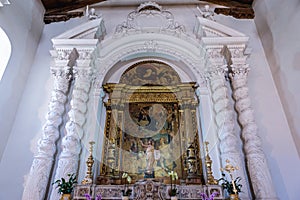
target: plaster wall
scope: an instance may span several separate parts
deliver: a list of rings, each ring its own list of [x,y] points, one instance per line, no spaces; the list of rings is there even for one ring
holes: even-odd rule
[[[300,118],[300,95],[299,90],[300,78],[300,45],[299,41],[300,29],[299,25],[300,15],[299,11],[300,2],[296,0],[287,1],[283,2],[278,0],[271,1],[266,0],[255,1],[254,7],[256,15],[255,20],[258,32],[260,36],[271,71],[285,112],[292,135],[298,151],[298,159],[299,161],[300,149],[300,128],[298,125]]]
[[[227,17],[220,19],[220,22],[246,34],[250,37],[249,46],[251,49],[251,55],[248,60],[251,68],[248,79],[249,93],[255,114],[257,125],[258,123],[259,132],[268,162],[272,177],[279,199],[288,199],[295,200],[300,198],[300,194],[297,190],[297,180],[299,180],[300,176],[297,172],[300,166],[299,156],[294,142],[291,130],[275,85],[269,65],[266,58],[260,37],[256,29],[256,26],[253,20],[239,20],[231,19],[231,17]]]
[[[32,136],[30,135],[31,131],[31,125],[34,124],[34,119],[27,115],[34,109],[31,102],[23,103],[24,108],[28,107],[29,111],[23,112],[22,119],[18,122],[17,117],[22,110],[18,110],[20,102],[22,103],[25,97],[32,94],[24,92],[37,48],[39,44],[40,38],[44,24],[42,20],[44,11],[43,6],[40,1],[31,0],[27,1],[19,0],[13,0],[10,5],[6,5],[0,9],[0,25],[9,37],[12,47],[12,53],[0,84],[0,133],[1,137],[0,144],[0,199],[4,199],[8,198],[15,199],[20,199],[22,192],[23,177],[27,170],[23,164],[30,162],[32,155],[23,154],[23,151],[29,151],[29,141]],[[20,123],[28,122],[29,128],[16,131],[16,127],[21,127]],[[38,92],[34,97],[39,96]]]
[[[300,167],[298,156],[288,124],[266,59],[262,45],[253,20],[237,20],[230,17],[220,16],[216,16],[216,21],[228,26],[248,35],[250,38],[249,45],[252,49],[251,55],[248,61],[252,67],[249,76],[249,91],[256,117],[262,142],[276,190],[280,199],[289,199],[294,200],[299,199],[300,195],[296,191],[297,184],[296,181],[300,178],[296,170]],[[32,67],[16,117],[15,122],[8,140],[6,150],[1,161],[0,170],[0,199],[10,198],[11,199],[21,199],[23,189],[22,185],[24,176],[29,173],[30,168],[33,158],[33,154],[36,149],[37,138],[40,137],[45,118],[48,103],[53,81],[50,75],[49,70],[52,62],[49,52],[52,48],[51,39],[56,36],[82,23],[86,22],[87,18],[76,18],[67,22],[53,23],[44,27],[42,35]],[[136,8],[125,7],[121,9],[118,7],[103,7],[95,12],[102,12],[108,35],[114,31],[114,27],[124,21],[128,13]],[[194,5],[193,7],[185,6],[180,9],[175,6],[167,8],[175,15],[175,21],[185,25],[188,32],[192,32],[197,12]],[[27,51],[23,49],[23,53]],[[10,185],[14,185],[13,189]]]
[[[31,1],[16,0],[11,2],[11,4],[0,8],[0,26],[6,33],[11,41],[12,49],[11,57],[9,61],[0,84],[0,126],[1,128],[0,133],[1,137],[0,144],[0,161],[5,150],[6,145],[12,129],[18,107],[32,64],[36,50],[44,24],[43,25],[42,17],[44,12],[44,8],[40,1],[30,0]]]

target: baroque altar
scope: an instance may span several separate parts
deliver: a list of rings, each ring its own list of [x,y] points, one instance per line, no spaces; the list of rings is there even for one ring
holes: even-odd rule
[[[257,199],[276,199],[264,154],[261,147],[259,136],[255,122],[247,85],[247,76],[250,68],[246,61],[245,51],[248,37],[245,35],[206,18],[196,17],[196,24],[186,32],[185,26],[175,21],[172,13],[153,2],[142,3],[136,10],[128,14],[127,20],[116,26],[115,32],[110,32],[107,38],[103,18],[96,19],[68,31],[54,38],[51,53],[54,63],[51,69],[54,80],[54,86],[44,129],[38,144],[38,152],[34,159],[25,189],[23,199],[44,199],[48,194],[51,199],[59,200],[59,195],[55,188],[48,190],[49,181],[65,177],[70,173],[82,174],[85,168],[83,143],[94,139],[99,155],[92,168],[92,157],[87,167],[88,171],[84,184],[75,188],[74,199],[85,199],[84,194],[89,193],[93,198],[100,193],[104,199],[121,199],[121,191],[124,187],[121,177],[123,172],[129,173],[133,180],[129,186],[133,191],[130,199],[158,199],[169,199],[169,171],[178,173],[178,182],[175,183],[179,199],[198,199],[201,192],[208,194],[215,190],[220,193],[219,199],[223,197],[221,187],[216,184],[212,176],[211,161],[203,152],[204,139],[215,143],[215,151],[211,153],[216,169],[226,166],[226,160],[230,159],[234,166],[241,166],[235,175],[242,178],[243,191],[240,199],[252,199],[251,188]],[[241,127],[236,127],[237,118]]]
[[[133,183],[128,187],[133,191],[129,199],[170,199],[170,193],[171,187],[169,173],[175,171],[179,178],[174,184],[177,190],[177,199],[200,199],[201,192],[209,195],[217,191],[219,195],[216,199],[222,199],[223,195],[221,187],[214,182],[210,183],[216,185],[205,185],[204,180],[200,146],[201,142],[198,132],[198,122],[196,115],[196,108],[199,102],[195,97],[196,84],[192,82],[182,83],[177,73],[167,64],[155,61],[139,62],[129,68],[122,75],[119,83],[109,83],[103,85],[108,97],[105,104],[106,110],[106,116],[100,173],[97,178],[96,184],[86,184],[77,186],[74,195],[74,199],[84,199],[87,193],[94,197],[101,194],[102,199],[120,199],[124,188],[121,175],[124,171],[131,175]]]

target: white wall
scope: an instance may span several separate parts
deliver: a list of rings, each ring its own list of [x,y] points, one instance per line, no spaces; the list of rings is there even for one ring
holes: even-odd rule
[[[7,67],[0,84],[0,136],[1,134],[0,147],[0,199],[20,199],[22,192],[23,175],[25,174],[24,161],[27,162],[31,159],[29,155],[24,155],[23,150],[29,151],[29,139],[28,134],[33,130],[27,129],[22,129],[14,133],[15,129],[13,125],[18,126],[17,122],[15,123],[16,116],[23,93],[32,65],[36,51],[44,25],[43,18],[44,8],[40,1],[32,0],[28,1],[18,0],[13,0],[10,5],[6,5],[0,9],[0,25],[7,34],[10,39],[12,46],[12,53]],[[27,118],[27,114],[25,112],[22,121],[27,121],[29,126],[34,123],[34,119]],[[23,106],[30,108],[31,103]],[[29,110],[29,113],[33,110]]]
[[[0,146],[0,159],[1,159],[14,122],[15,116],[22,93],[30,70],[43,27],[42,17],[43,15],[44,9],[42,5],[39,1],[31,0],[32,1],[14,0],[10,5],[6,5],[0,9],[0,25],[11,40],[12,48],[12,53],[6,70],[0,83],[0,125],[1,129],[0,131],[1,135]]]
[[[297,146],[298,154],[300,154],[300,128],[299,124],[300,118],[300,94],[299,90],[300,78],[300,28],[299,24],[300,18],[300,14],[299,10],[300,6],[300,2],[297,0],[282,1],[278,0],[260,0],[254,2],[255,15],[256,13],[255,21],[265,52],[277,89],[287,117],[289,126],[293,136],[294,142]]]
[[[267,159],[271,174],[279,199],[283,199],[296,200],[300,199],[300,194],[298,185],[298,181],[300,178],[299,170],[300,166],[300,162],[295,144],[293,140],[292,134],[279,97],[267,60],[265,56],[264,50],[257,31],[256,26],[253,20],[237,20],[230,17],[223,17],[219,16],[216,20],[241,32],[246,34],[250,37],[249,46],[252,50],[251,55],[248,60],[251,69],[249,73],[248,85],[249,87],[249,94],[252,101],[252,105],[259,130],[258,130]]]

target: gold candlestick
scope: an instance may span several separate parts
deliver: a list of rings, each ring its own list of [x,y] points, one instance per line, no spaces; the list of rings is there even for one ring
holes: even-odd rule
[[[93,180],[92,175],[92,169],[94,161],[92,154],[93,152],[93,146],[95,143],[94,141],[91,141],[89,142],[90,146],[89,152],[90,152],[89,156],[86,162],[87,166],[87,170],[86,175],[83,181],[82,180],[82,184],[92,184]]]
[[[214,185],[218,184],[218,183],[217,179],[216,181],[213,175],[212,168],[211,170],[212,165],[212,161],[209,155],[208,146],[209,142],[207,140],[205,143],[206,155],[205,160],[207,171],[207,184]]]

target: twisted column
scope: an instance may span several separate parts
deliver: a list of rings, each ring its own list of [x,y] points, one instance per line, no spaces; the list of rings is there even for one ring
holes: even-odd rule
[[[37,149],[37,153],[34,158],[27,180],[24,190],[22,198],[24,200],[43,200],[47,189],[51,170],[53,166],[54,160],[54,155],[56,152],[56,142],[59,137],[60,133],[60,127],[65,110],[65,105],[67,98],[67,93],[68,93],[71,75],[69,66],[67,66],[68,61],[68,57],[66,52],[60,51],[65,55],[65,59],[60,59],[59,65],[56,61],[56,66],[51,68],[51,72],[53,76],[54,80],[54,87],[51,93],[50,104],[49,102],[48,112],[46,116],[46,122],[43,127],[42,137],[38,140]],[[55,57],[54,59],[56,60],[59,58]]]
[[[238,134],[236,133],[235,126],[234,112],[232,107],[230,105],[230,100],[228,94],[228,90],[226,84],[225,76],[227,72],[226,64],[225,66],[221,47],[217,47],[213,48],[208,48],[207,51],[209,62],[210,60],[211,68],[208,72],[208,76],[210,84],[212,95],[212,99],[214,104],[215,118],[216,123],[218,128],[218,137],[220,142],[219,145],[221,160],[222,167],[225,167],[227,158],[232,164],[241,168],[236,171],[236,176],[241,177],[241,184],[243,185],[242,192],[239,196],[243,199],[251,199],[251,196],[249,192],[249,186],[247,180],[247,175],[245,169],[245,164],[243,160],[243,156],[241,152],[240,145],[240,140]]]
[[[90,65],[90,53],[88,53],[83,59],[80,55],[77,61],[77,65],[73,67],[73,74],[75,78],[70,110],[68,113],[69,119],[66,125],[66,134],[62,140],[62,151],[59,157],[58,163],[55,174],[55,180],[62,178],[62,177],[67,178],[67,174],[77,173],[78,168],[79,156],[81,149],[81,139],[84,133],[83,126],[86,121],[87,102],[89,98],[89,94],[91,79],[92,71]],[[51,194],[51,200],[58,200],[60,197],[56,189],[53,188]]]
[[[251,101],[248,94],[247,79],[249,68],[247,64],[245,64],[246,58],[243,54],[243,47],[229,47],[232,57],[232,63],[231,67],[232,71],[230,74],[231,81],[233,89],[233,96],[235,100],[235,107],[238,112],[238,118],[240,123],[242,127],[242,136],[244,143],[244,150],[248,169],[253,189],[255,195],[255,199],[277,199],[270,174],[265,155],[263,151],[261,141],[258,135],[258,129],[254,117],[253,110],[251,107]]]

